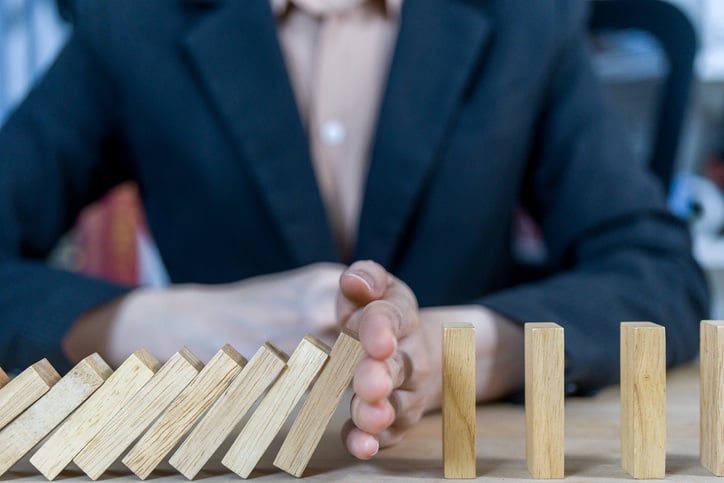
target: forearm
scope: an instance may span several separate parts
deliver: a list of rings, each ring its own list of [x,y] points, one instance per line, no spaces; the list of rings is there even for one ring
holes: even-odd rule
[[[230,343],[238,350],[249,357],[266,341],[270,341],[289,353],[308,332],[333,342],[335,336],[329,332],[336,327],[334,314],[338,280],[343,267],[329,264],[315,264],[295,270],[251,278],[235,283],[220,285],[178,284],[162,289],[141,288],[90,309],[77,318],[63,339],[63,350],[70,359],[78,360],[93,352],[98,352],[112,365],[117,366],[136,349],[145,348],[162,361],[166,359],[185,345],[203,360],[208,360],[225,344]]]
[[[132,295],[128,294],[111,300],[92,308],[81,315],[72,325],[61,341],[61,346],[65,355],[71,363],[76,363],[88,355],[96,352],[114,367],[120,366],[121,360],[113,356],[113,349],[111,341],[111,335],[114,321],[118,318],[118,313]]]

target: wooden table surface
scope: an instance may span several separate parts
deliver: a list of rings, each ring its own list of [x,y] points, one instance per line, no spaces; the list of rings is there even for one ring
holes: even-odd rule
[[[394,448],[382,451],[372,461],[361,462],[349,457],[342,445],[338,433],[348,411],[348,402],[343,402],[305,473],[305,480],[324,481],[393,481],[419,479],[442,480],[442,451],[441,418],[439,413],[429,415],[411,432],[403,443]],[[619,395],[617,386],[603,391],[593,398],[576,398],[566,400],[566,479],[573,481],[593,481],[597,482],[632,480],[620,467],[619,418]],[[668,375],[667,420],[667,479],[677,481],[724,481],[713,476],[699,464],[699,398],[698,367],[692,365],[670,371]],[[489,481],[532,480],[525,466],[524,407],[509,404],[479,405],[477,416],[477,432],[478,478]],[[278,438],[249,479],[253,481],[295,481],[294,477],[278,471],[271,464],[282,439]],[[217,454],[215,462],[208,464],[213,469],[200,473],[198,480],[210,483],[242,480],[235,475],[222,470],[218,462],[222,456]],[[27,462],[27,458],[0,480],[29,481],[45,481]],[[140,481],[117,463],[103,478],[115,481]],[[170,471],[166,466],[149,477],[149,481],[187,481],[183,477]],[[73,471],[66,471],[57,481],[71,482],[91,480]]]

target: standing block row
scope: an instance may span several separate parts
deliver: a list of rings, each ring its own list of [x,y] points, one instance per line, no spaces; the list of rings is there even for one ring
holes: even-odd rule
[[[724,321],[703,321],[700,328],[700,448],[702,465],[717,476],[724,476]]]
[[[468,479],[477,477],[476,464],[476,350],[475,331],[472,324],[451,324],[443,325],[442,379],[443,389],[442,411],[443,423],[443,470],[445,478]]]

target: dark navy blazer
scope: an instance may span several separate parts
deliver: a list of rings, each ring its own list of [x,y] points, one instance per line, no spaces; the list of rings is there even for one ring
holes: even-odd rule
[[[667,325],[668,364],[684,362],[696,354],[697,324],[708,304],[705,282],[690,255],[690,244],[686,229],[666,213],[661,189],[645,170],[633,162],[621,124],[609,109],[589,64],[581,0],[409,0],[404,3],[401,26],[374,141],[354,259],[376,259],[413,288],[422,306],[480,303],[519,321],[555,321],[565,326],[570,386],[585,390],[618,380],[618,323],[623,320],[651,320]],[[44,356],[63,364],[59,341],[72,322],[84,311],[128,289],[47,268],[43,260],[82,208],[125,179],[138,181],[150,225],[173,282],[221,283],[338,258],[313,173],[308,144],[284,65],[268,0],[79,0],[76,7],[74,35],[54,66],[0,133],[0,366],[21,368]],[[511,226],[516,206],[526,207],[542,226],[554,275],[538,281],[522,281],[511,256]]]

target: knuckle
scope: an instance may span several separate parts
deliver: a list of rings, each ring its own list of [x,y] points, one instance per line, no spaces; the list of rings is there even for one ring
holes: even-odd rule
[[[403,312],[397,305],[385,300],[378,300],[372,302],[366,306],[365,311],[366,316],[386,316],[397,328],[403,319]]]

